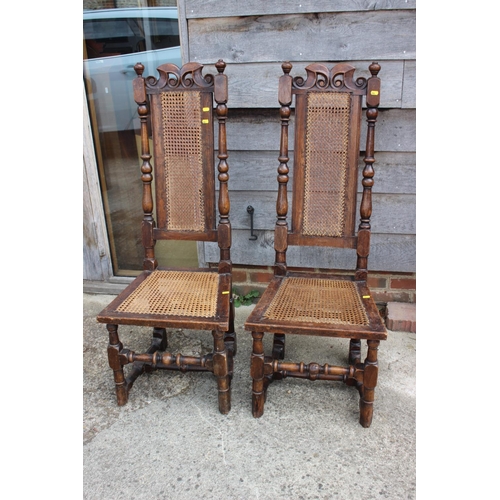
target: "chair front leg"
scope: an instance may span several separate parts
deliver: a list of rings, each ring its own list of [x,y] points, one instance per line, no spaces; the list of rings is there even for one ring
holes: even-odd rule
[[[262,416],[264,409],[265,398],[264,377],[264,362],[263,333],[257,332],[252,332],[253,341],[253,345],[251,357],[251,376],[253,380],[252,385],[252,413],[255,418]]]
[[[118,331],[118,325],[108,324],[106,326],[109,334],[108,357],[109,365],[113,371],[114,377],[117,400],[117,404],[120,406],[126,405],[128,398],[128,391],[122,364],[120,362],[119,355],[123,347],[123,346],[119,339],[117,329]]]
[[[227,414],[231,408],[231,397],[230,388],[231,379],[229,371],[229,354],[224,341],[224,333],[217,330],[212,332],[214,339],[213,372],[217,380],[218,393],[219,409],[220,413]]]
[[[363,378],[363,384],[360,401],[360,424],[364,427],[368,427],[371,425],[373,413],[373,407],[375,388],[377,384],[378,370],[377,352],[380,341],[376,340],[367,340],[368,347],[367,356],[365,360]]]

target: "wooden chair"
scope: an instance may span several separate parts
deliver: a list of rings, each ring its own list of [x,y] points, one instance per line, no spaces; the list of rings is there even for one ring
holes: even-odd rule
[[[234,310],[231,298],[232,266],[230,258],[231,228],[229,220],[228,172],[226,140],[227,92],[227,76],[223,74],[226,64],[219,59],[216,75],[202,75],[203,65],[191,61],[180,68],[170,63],[158,67],[159,78],[142,76],[145,67],[139,62],[135,67],[137,77],[132,81],[141,124],[143,204],[142,241],[145,251],[143,271],[96,319],[106,324],[109,335],[108,358],[114,376],[118,405],[124,405],[134,382],[140,374],[157,369],[212,372],[217,380],[219,409],[224,415],[230,411],[230,388],[236,344],[234,325]],[[217,269],[175,269],[158,267],[154,252],[155,242],[162,239],[190,240],[218,242],[221,257]],[[213,352],[199,357],[163,352],[167,347],[166,328],[181,328],[212,331],[214,342]],[[124,348],[118,336],[118,325],[136,325],[154,327],[151,347],[143,354]],[[214,162],[214,99],[219,131],[218,142],[219,220],[217,225]],[[149,148],[149,123],[151,126],[154,152],[155,204],[153,198],[151,155]],[[126,377],[124,367],[129,364],[133,364]],[[156,209],[156,218],[152,217],[154,205]]]
[[[377,351],[380,340],[387,339],[387,331],[367,285],[367,264],[370,240],[371,192],[374,181],[374,131],[380,96],[379,63],[372,63],[369,67],[371,78],[354,78],[355,68],[348,64],[337,64],[331,70],[321,63],[306,66],[307,78],[289,76],[292,64],[283,62],[279,86],[281,137],[278,177],[277,218],[274,242],[276,259],[273,278],[245,324],[245,329],[252,332],[253,342],[251,358],[252,396],[252,413],[255,418],[263,414],[267,388],[270,382],[290,376],[314,380],[340,381],[357,388],[360,394],[360,424],[368,428],[372,420],[374,392],[377,381]],[[291,272],[287,270],[286,255],[288,245],[313,245],[356,249],[358,262],[352,276],[337,275],[333,273]],[[350,339],[348,367],[284,362],[285,334],[326,336]],[[363,96],[366,100],[368,124],[360,206],[361,220],[356,234],[355,229],[357,198],[359,146]],[[287,223],[288,203],[287,199],[288,167],[288,129],[293,95],[295,98],[295,123],[293,181],[293,206],[290,231]],[[274,332],[272,356],[265,356],[263,345],[264,332]],[[367,357],[361,363],[361,342],[367,340]]]

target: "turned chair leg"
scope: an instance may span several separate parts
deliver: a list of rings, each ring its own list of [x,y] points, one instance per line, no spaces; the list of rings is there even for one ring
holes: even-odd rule
[[[262,416],[264,409],[265,398],[264,379],[264,362],[263,333],[252,332],[253,341],[253,345],[251,357],[251,376],[253,380],[252,385],[252,413],[255,418]]]
[[[363,379],[363,384],[360,401],[360,424],[364,427],[368,427],[371,425],[373,413],[373,407],[375,388],[377,384],[378,370],[377,352],[380,341],[376,340],[367,340],[368,347],[367,356],[365,360]]]
[[[212,332],[214,339],[213,372],[217,380],[219,407],[220,413],[227,414],[231,408],[231,379],[229,371],[229,354],[224,341],[224,333],[217,330]]]
[[[118,325],[110,324],[106,325],[109,334],[108,357],[109,365],[113,371],[114,375],[115,387],[118,405],[122,406],[126,404],[128,399],[128,391],[124,374],[123,367],[119,359],[119,354],[123,347],[123,346],[119,339],[117,329],[118,331]]]

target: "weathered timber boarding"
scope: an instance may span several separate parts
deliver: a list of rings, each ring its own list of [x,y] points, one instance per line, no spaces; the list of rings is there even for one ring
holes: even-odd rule
[[[208,69],[220,56],[228,63],[226,70],[231,91],[228,107],[231,120],[227,130],[228,145],[232,151],[231,202],[233,232],[232,259],[234,264],[257,265],[273,265],[273,228],[275,220],[276,171],[279,153],[276,140],[280,132],[278,88],[282,61],[288,60],[297,68],[303,68],[311,62],[321,62],[330,67],[337,62],[348,62],[357,68],[356,76],[369,77],[368,65],[373,61],[380,62],[382,86],[375,144],[372,233],[369,269],[375,271],[416,272],[415,234],[416,104],[415,86],[416,74],[415,26],[416,20],[416,1],[392,0],[377,2],[366,0],[309,0],[300,2],[253,0],[238,2],[227,0],[178,0],[183,58],[204,63]],[[343,249],[291,246],[288,251],[289,266],[348,269],[352,267],[352,260]],[[203,243],[200,261],[217,262],[218,248],[212,243]],[[254,208],[253,224],[257,240],[250,241],[250,216],[247,211],[249,204]],[[293,178],[293,151],[290,151],[290,178]],[[294,134],[294,112],[292,108],[290,135]],[[361,134],[365,135],[366,123],[363,119]],[[362,189],[358,180],[358,193]]]
[[[90,125],[90,121],[88,117],[88,109],[85,103],[85,93],[84,95],[83,114],[85,118],[83,126],[83,228],[83,274],[86,279],[100,281],[107,279],[112,273],[110,251],[107,239],[104,214],[100,195],[96,161],[94,153],[89,147],[92,143]]]
[[[354,11],[379,10],[416,9],[416,0],[384,0],[375,2],[371,0],[301,0],[294,3],[289,0],[275,0],[271,1],[259,0],[247,0],[243,2],[234,2],[234,0],[185,0],[186,17],[191,19],[209,17],[266,15],[295,13],[300,14],[322,12],[341,12]]]

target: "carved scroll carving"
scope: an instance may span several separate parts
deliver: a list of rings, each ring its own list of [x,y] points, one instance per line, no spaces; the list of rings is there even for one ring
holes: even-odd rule
[[[354,75],[355,67],[345,63],[340,63],[336,65],[330,70],[326,65],[318,63],[308,65],[305,69],[307,74],[307,79],[299,76],[293,79],[293,88],[307,90],[315,88],[325,90],[331,89],[338,90],[347,90],[351,91],[362,90],[366,88],[367,82],[366,78],[360,77],[354,80]]]
[[[202,75],[203,65],[195,62],[189,62],[180,68],[170,62],[162,65],[156,68],[160,76],[157,80],[153,75],[146,78],[146,87],[149,89],[163,90],[186,89],[195,88],[204,89],[212,87],[214,78],[212,74]]]

